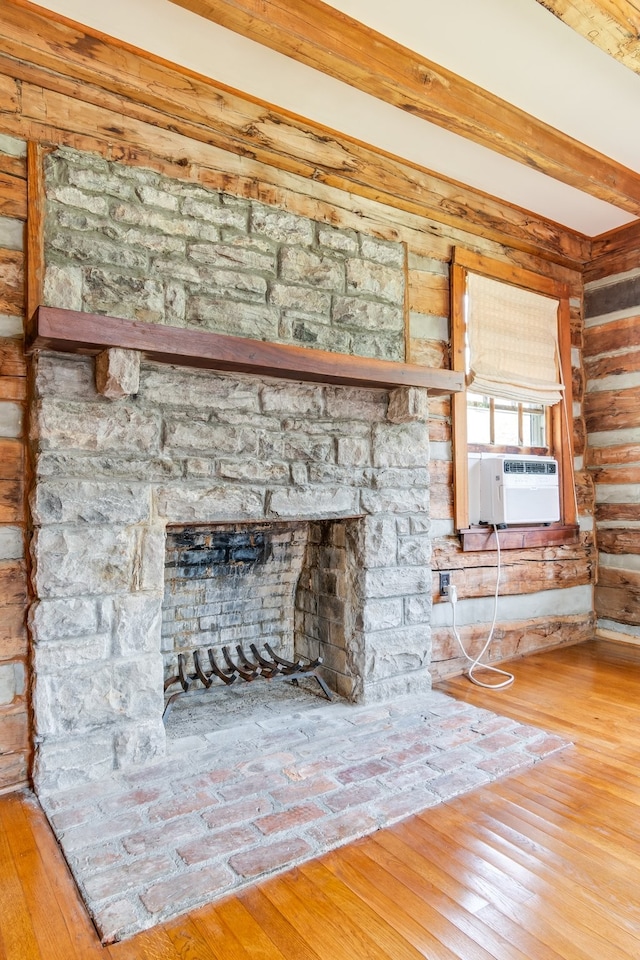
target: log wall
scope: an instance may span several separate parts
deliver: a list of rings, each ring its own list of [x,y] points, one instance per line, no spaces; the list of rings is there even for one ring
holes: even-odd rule
[[[594,484],[599,570],[595,598],[598,631],[606,636],[640,642],[640,271],[636,269],[589,282],[585,288],[585,372],[587,380],[586,423],[589,444],[587,462]]]
[[[26,394],[26,366],[23,351],[24,284],[24,237],[27,206],[26,143],[0,134],[0,791],[27,781],[29,754],[29,726],[27,696],[27,639],[26,630],[27,580],[25,558],[25,460],[24,433]]]
[[[339,227],[406,244],[408,261],[408,360],[438,368],[449,367],[449,265],[455,245],[567,282],[571,287],[575,415],[576,482],[582,531],[579,545],[512,551],[505,557],[496,634],[489,655],[493,660],[587,638],[593,629],[592,592],[594,561],[591,478],[584,468],[584,423],[582,405],[582,268],[589,243],[564,229],[341,137],[152,59],[41,16],[27,5],[5,0],[0,18],[0,140],[0,211],[12,237],[26,213],[24,148],[17,156],[11,152],[18,139],[51,148],[64,145],[248,198]],[[20,345],[23,307],[21,246],[0,240],[0,374],[0,463],[0,693],[0,785],[23,782],[27,772],[25,586],[22,426],[26,380]],[[496,563],[492,553],[463,554],[453,531],[450,404],[448,398],[432,398],[430,407],[432,540],[434,561],[433,676],[459,674],[464,663],[452,645],[449,606],[437,598],[436,581],[439,569],[449,569],[458,588],[460,632],[473,651],[482,644],[491,619]]]

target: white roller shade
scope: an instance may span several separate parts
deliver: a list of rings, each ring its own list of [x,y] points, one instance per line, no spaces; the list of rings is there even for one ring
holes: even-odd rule
[[[561,401],[563,388],[560,378],[558,362],[558,300],[515,286],[469,272],[467,276],[467,308],[468,362],[467,384],[475,393],[525,402],[552,405]]]

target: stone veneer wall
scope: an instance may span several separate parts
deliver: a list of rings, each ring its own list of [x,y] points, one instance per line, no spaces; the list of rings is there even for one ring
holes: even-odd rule
[[[47,200],[45,305],[175,326],[189,327],[273,342],[290,343],[350,354],[404,360],[405,249],[403,244],[384,241],[347,229],[341,229],[253,201],[235,198],[188,181],[179,181],[139,167],[132,167],[62,147],[46,159],[46,188]]]
[[[41,793],[108,776],[114,769],[155,759],[164,752],[161,635],[161,612],[164,588],[165,529],[168,524],[360,517],[351,531],[349,577],[360,609],[348,622],[351,656],[358,669],[354,696],[367,700],[430,688],[430,568],[427,397],[418,391],[407,404],[402,390],[391,396],[385,391],[230,376],[147,363],[142,365],[139,393],[120,400],[109,400],[96,392],[91,359],[43,352],[37,360],[36,401],[31,424],[37,477],[33,498],[33,587],[37,599],[31,614],[34,665],[35,779]]]

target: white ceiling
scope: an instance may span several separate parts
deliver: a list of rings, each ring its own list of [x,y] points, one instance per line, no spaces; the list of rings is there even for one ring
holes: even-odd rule
[[[172,4],[167,0],[108,0],[107,4],[80,0],[46,0],[40,5],[183,66],[418,164],[430,170],[482,190],[592,237],[633,220],[626,212],[389,105]],[[640,78],[571,30],[534,0],[329,0],[331,5],[630,168],[640,172]]]

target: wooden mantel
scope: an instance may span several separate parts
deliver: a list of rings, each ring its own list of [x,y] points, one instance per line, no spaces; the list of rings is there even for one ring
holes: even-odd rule
[[[210,332],[128,320],[62,309],[39,306],[34,315],[27,336],[26,353],[44,349],[92,355],[113,347],[139,351],[150,360],[206,369],[263,375],[293,380],[390,389],[402,386],[424,387],[433,395],[451,394],[463,390],[463,375],[457,372],[418,365],[342,354],[290,345],[271,343]]]

